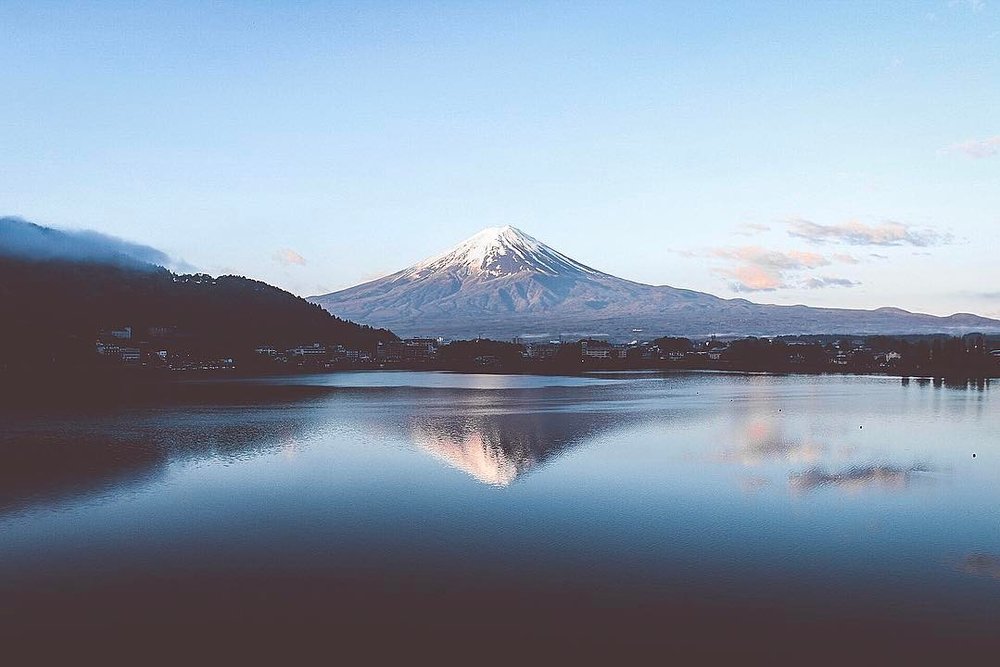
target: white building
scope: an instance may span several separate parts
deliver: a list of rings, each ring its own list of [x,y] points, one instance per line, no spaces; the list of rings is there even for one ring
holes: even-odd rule
[[[327,354],[327,351],[326,347],[319,343],[312,343],[314,344],[294,347],[289,349],[286,351],[289,356],[306,357],[312,357],[323,356]]]
[[[615,346],[610,343],[601,341],[582,341],[581,346],[582,356],[597,359],[624,359],[627,355],[627,348],[623,346]]]

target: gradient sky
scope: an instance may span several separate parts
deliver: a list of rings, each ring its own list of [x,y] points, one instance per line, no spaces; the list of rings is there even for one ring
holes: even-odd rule
[[[154,246],[203,271],[249,275],[306,295],[329,292],[403,268],[490,226],[512,224],[585,264],[627,278],[767,302],[862,307],[890,305],[939,314],[966,310],[1000,317],[1000,7],[989,0],[837,3],[428,3],[66,3],[0,2],[0,213],[62,228],[88,228]]]

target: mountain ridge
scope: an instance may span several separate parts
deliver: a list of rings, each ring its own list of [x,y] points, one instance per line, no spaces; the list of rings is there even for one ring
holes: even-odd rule
[[[1000,321],[965,313],[941,317],[887,307],[871,310],[759,304],[741,298],[727,299],[710,294],[666,285],[649,285],[613,276],[571,258],[511,226],[487,228],[446,251],[387,276],[340,291],[307,298],[337,316],[389,328],[403,336],[524,338],[597,335],[622,340],[644,335],[726,336],[840,333],[849,334],[962,333],[974,330],[1000,331]]]

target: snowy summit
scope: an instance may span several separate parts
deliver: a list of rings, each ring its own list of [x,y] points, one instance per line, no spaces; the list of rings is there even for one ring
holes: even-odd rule
[[[410,278],[423,278],[444,272],[457,273],[484,278],[495,278],[515,275],[521,273],[536,273],[552,276],[572,274],[600,275],[600,273],[571,259],[512,226],[488,227],[442,254],[414,265],[402,274]]]

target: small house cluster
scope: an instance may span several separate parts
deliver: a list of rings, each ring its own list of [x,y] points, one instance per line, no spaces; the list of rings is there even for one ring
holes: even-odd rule
[[[426,337],[386,340],[367,350],[313,341],[288,347],[261,343],[251,353],[232,350],[208,356],[190,353],[190,337],[176,327],[159,325],[138,329],[132,326],[108,327],[97,332],[94,350],[99,359],[126,366],[144,366],[178,370],[224,370],[246,365],[249,369],[275,367],[332,369],[361,367],[374,368],[476,369],[521,372],[572,372],[591,369],[706,369],[790,372],[867,372],[924,375],[947,374],[992,374],[1000,371],[1000,341],[973,333],[960,338],[943,336],[885,337],[788,336],[784,337],[728,339],[712,336],[701,340],[666,336],[650,341],[614,342],[593,336],[580,340],[493,341],[486,339],[455,341]]]
[[[121,326],[98,330],[94,348],[98,358],[106,362],[130,366],[142,366],[180,370],[218,370],[235,368],[235,360],[230,356],[222,356],[205,359],[202,355],[195,355],[188,351],[189,336],[174,326],[152,326],[141,329],[130,326]]]

